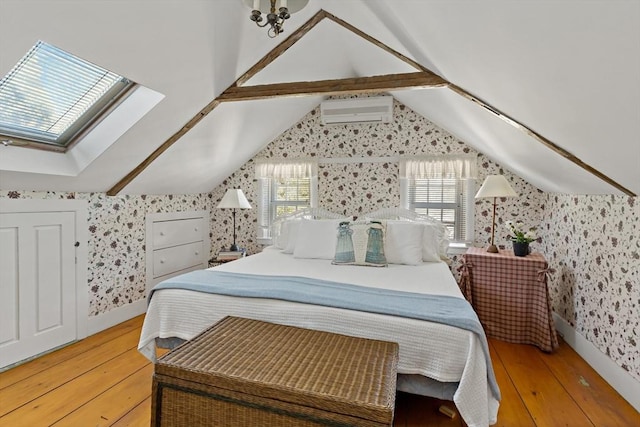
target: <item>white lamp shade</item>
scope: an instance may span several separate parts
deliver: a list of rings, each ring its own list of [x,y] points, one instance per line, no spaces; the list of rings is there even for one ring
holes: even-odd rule
[[[475,198],[504,197],[517,197],[518,195],[509,184],[505,177],[502,175],[488,175],[475,196]]]
[[[241,189],[228,189],[219,204],[218,203],[217,208],[230,208],[251,209],[251,206]]]
[[[291,14],[296,13],[307,5],[309,0],[290,0],[283,2],[283,0],[276,0],[276,13],[279,13],[279,8],[284,6],[288,8],[288,12]],[[270,13],[270,0],[243,0],[244,4],[254,10],[256,5],[258,5],[258,10],[265,14]]]

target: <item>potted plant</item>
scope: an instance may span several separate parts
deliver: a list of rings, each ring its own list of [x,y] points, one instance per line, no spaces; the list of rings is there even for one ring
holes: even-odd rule
[[[510,232],[510,237],[513,243],[514,256],[526,256],[530,252],[529,248],[529,244],[537,238],[534,228],[524,232],[524,224],[521,222],[506,221],[506,226]]]

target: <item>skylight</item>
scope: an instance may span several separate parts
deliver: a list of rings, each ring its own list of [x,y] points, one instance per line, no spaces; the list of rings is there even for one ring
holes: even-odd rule
[[[111,109],[134,84],[128,79],[81,59],[45,42],[39,41],[29,51],[0,82],[0,134],[11,139],[17,139],[21,142],[13,145],[26,145],[63,151]]]

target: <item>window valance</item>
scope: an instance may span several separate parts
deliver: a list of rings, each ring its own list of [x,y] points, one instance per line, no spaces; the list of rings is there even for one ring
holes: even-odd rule
[[[290,160],[282,161],[278,160],[274,161],[258,161],[255,166],[255,177],[258,179],[274,178],[275,179],[295,179],[316,177],[318,168],[317,163],[318,162],[306,160]]]
[[[477,179],[477,173],[476,156],[468,155],[461,155],[457,156],[430,156],[406,158],[400,160],[400,177],[408,179]]]

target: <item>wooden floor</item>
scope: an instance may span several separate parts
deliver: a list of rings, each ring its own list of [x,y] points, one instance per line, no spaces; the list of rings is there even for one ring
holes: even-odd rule
[[[98,334],[0,374],[0,426],[12,427],[65,426],[118,426],[148,426],[150,421],[150,399],[152,366],[136,349],[143,317],[138,317]],[[558,351],[548,355],[531,346],[510,344],[495,340],[489,340],[495,372],[503,395],[497,426],[640,426],[640,414],[625,401],[569,347],[563,343]],[[437,412],[443,401],[400,393],[397,400],[394,426],[464,426],[458,413],[452,420]]]

